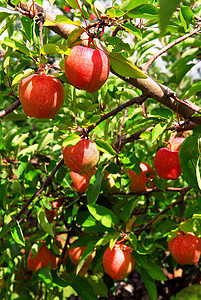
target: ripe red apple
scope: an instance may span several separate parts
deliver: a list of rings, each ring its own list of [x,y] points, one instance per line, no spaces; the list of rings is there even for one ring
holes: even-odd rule
[[[69,257],[73,264],[77,266],[79,261],[80,257],[85,249],[86,249],[86,246],[82,247],[78,247],[72,248],[69,249]],[[88,267],[90,265],[96,254],[96,251],[94,251],[87,259],[84,264],[83,267]]]
[[[201,248],[201,241],[199,237],[195,236],[195,234],[193,233],[188,233],[186,234],[182,231],[178,231],[177,236],[173,238],[168,241],[168,248],[171,254],[176,261],[181,264],[188,264],[192,265],[197,263],[199,261]]]
[[[141,173],[139,177],[136,172],[130,169],[127,172],[128,175],[130,180],[130,184],[129,187],[132,192],[142,192],[147,190],[148,188],[148,184],[146,183],[149,183],[151,189],[154,185],[152,180],[155,179],[155,174],[151,166],[145,163],[142,162],[140,163]]]
[[[90,14],[90,19],[93,20],[97,17],[93,14]]]
[[[21,80],[19,87],[19,98],[24,111],[28,116],[33,117],[40,119],[46,119],[53,118],[58,112],[62,106],[64,102],[65,96],[65,92],[64,88],[62,84],[59,80],[52,76],[47,76],[44,74],[38,75],[40,74],[33,74],[24,79]]]
[[[110,67],[109,60],[106,54],[102,50],[94,49],[89,48],[81,46],[76,46],[71,49],[70,55],[67,55],[65,59],[65,71],[67,78],[71,84],[90,93],[93,93],[100,89],[107,79],[109,74]]]
[[[50,269],[54,269],[56,267],[58,260],[55,256],[52,251],[48,249],[45,243],[43,241],[43,244],[39,250],[34,256],[32,259],[32,248],[30,249],[28,257],[28,261],[27,266],[28,264],[28,269],[32,271],[37,271],[39,268],[47,266],[50,262]]]
[[[63,154],[64,162],[68,168],[77,173],[84,174],[90,174],[93,170],[97,163],[99,159],[99,152],[94,142],[83,138],[75,145],[71,146],[67,146],[63,148]]]
[[[95,168],[94,171],[93,171],[88,174],[84,174],[82,175],[78,173],[71,171],[70,174],[71,179],[72,177],[72,182],[71,186],[80,193],[83,193],[88,189],[90,180],[93,174],[94,176],[95,172]]]
[[[171,150],[167,148],[162,148],[158,150],[154,158],[154,166],[155,170],[159,177],[168,180],[176,180],[181,174],[182,173],[180,165],[179,156],[179,151],[177,150]]]
[[[109,275],[115,280],[122,280],[126,277],[127,277],[134,267],[135,263],[135,259],[132,255],[131,253],[132,249],[126,245],[116,243],[112,249],[112,251],[109,246],[105,251],[103,257],[103,265],[105,272]]]
[[[176,137],[171,141],[169,143],[168,148],[171,150],[175,150],[179,151],[181,145],[185,139],[184,137]]]

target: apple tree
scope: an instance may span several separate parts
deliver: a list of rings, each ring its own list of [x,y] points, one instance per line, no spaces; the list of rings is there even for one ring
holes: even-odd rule
[[[122,293],[123,287],[130,286],[128,299],[142,299],[146,293],[152,299],[168,299],[185,287],[200,282],[201,191],[200,144],[201,134],[200,67],[199,63],[201,42],[200,37],[201,12],[200,1],[170,0],[130,0],[122,1],[66,0],[36,1],[0,0],[0,89],[0,225],[0,299],[70,299],[113,299]],[[183,232],[179,237],[194,236],[192,244],[190,237],[168,249],[169,241],[177,237],[177,232]],[[191,255],[197,259],[184,258],[176,261],[170,253],[176,253],[175,258]]]

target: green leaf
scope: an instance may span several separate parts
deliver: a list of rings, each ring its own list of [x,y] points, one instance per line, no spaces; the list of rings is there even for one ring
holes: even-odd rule
[[[69,284],[69,282],[60,277],[57,270],[52,270],[51,273],[54,284],[60,287],[67,287]]]
[[[138,68],[132,64],[124,57],[119,53],[110,53],[109,57],[110,63],[114,71],[120,75],[123,76],[135,78],[147,78],[147,76]]]
[[[52,280],[52,276],[50,270],[50,266],[48,263],[48,265],[44,267],[39,269],[38,272],[38,277],[42,279],[42,280],[45,284],[45,285],[49,287],[52,286],[53,281]]]
[[[23,79],[35,73],[36,72],[32,69],[27,69],[23,71],[15,76],[12,82],[12,86],[16,84],[22,80]]]
[[[77,275],[83,266],[85,262],[88,258],[94,251],[95,242],[90,242],[92,243],[88,243],[86,248],[80,256],[78,264],[76,269],[76,273]]]
[[[182,0],[160,0],[160,8],[159,13],[160,27],[161,35],[163,35],[168,24],[170,19],[171,18],[173,13],[179,5],[181,1]]]
[[[3,40],[5,41],[0,40],[0,44],[3,44],[19,51],[31,57],[32,57],[37,54],[35,53],[37,52],[29,50],[24,43],[18,42],[20,41],[15,41],[14,39],[10,39],[8,40]]]
[[[127,0],[125,1],[121,1],[124,2],[120,5],[120,9],[125,11],[126,10],[131,10],[138,6],[142,5],[140,4],[144,4],[150,1],[148,0]]]
[[[184,20],[185,20],[185,22],[189,24],[193,22],[192,21],[194,20],[194,15],[192,11],[189,6],[181,6],[180,11]]]
[[[49,224],[44,211],[43,207],[41,207],[40,209],[39,207],[37,214],[38,222],[41,227],[45,232],[54,237],[54,233],[52,228],[50,224]]]
[[[82,28],[78,27],[79,28],[75,28],[70,34],[67,39],[67,45],[70,49],[73,45],[84,31]]]
[[[131,24],[125,23],[127,24],[122,24],[122,27],[128,32],[132,34],[137,37],[137,38],[142,39],[142,34],[140,30],[141,29],[139,29],[135,26]]]
[[[67,279],[68,279],[69,284],[83,300],[97,300],[97,298],[93,291],[93,289],[89,283],[83,278],[74,274],[70,274]]]
[[[90,183],[89,187],[87,191],[87,202],[90,204],[95,203],[98,198],[99,194],[100,194],[101,186],[103,179],[105,175],[105,169],[98,169],[95,174],[96,175],[93,175],[90,181]]]
[[[168,125],[169,124],[165,124],[162,128],[161,123],[158,123],[154,128],[152,131],[152,143],[154,143],[166,129]]]
[[[87,279],[87,280],[91,285],[92,286],[94,291],[96,295],[99,295],[100,299],[103,297],[107,299],[108,295],[108,290],[106,285],[103,280],[100,276],[101,275],[90,275]]]
[[[21,193],[22,189],[22,188],[19,182],[18,181],[14,181],[13,183],[12,181],[11,188],[14,192],[16,192]]]
[[[117,155],[116,151],[115,151],[109,143],[105,141],[100,139],[96,139],[95,142],[97,146],[98,149],[104,153],[109,154],[113,156]]]
[[[124,16],[123,15],[126,13],[118,8],[120,7],[115,7],[107,9],[106,14],[110,17],[112,18]]]
[[[127,13],[126,16],[130,18],[136,18],[153,19],[158,19],[158,16],[159,10],[156,6],[149,4],[143,4],[139,6],[138,6],[132,10]]]
[[[78,3],[77,2],[76,0],[65,0],[69,5],[71,7],[75,9],[79,9],[79,6],[80,6],[81,8],[81,2],[82,1],[78,0]],[[78,5],[79,3],[79,5],[78,7]]]
[[[149,261],[147,265],[146,272],[147,270],[147,272],[153,279],[161,281],[166,281],[167,279],[167,278],[164,273],[162,269],[157,265]]]
[[[71,134],[64,139],[63,142],[62,146],[64,147],[68,146],[75,145],[80,141],[80,136],[78,134],[74,133],[72,134]]]
[[[182,144],[180,148],[179,154],[179,158],[182,171],[185,178],[185,179],[190,186],[196,190],[201,190],[200,174],[199,169],[199,160],[200,154],[199,145],[199,141],[201,134],[199,133],[193,133],[193,135],[187,137]]]
[[[40,51],[43,55],[55,53],[68,55],[69,53],[70,55],[71,49],[64,45],[48,44],[46,44],[42,46]]]
[[[21,244],[19,245],[25,246],[24,236],[23,235],[22,230],[20,226],[18,221],[14,221],[12,224],[10,229],[11,233],[12,236],[16,243]]]
[[[187,98],[188,98],[194,94],[196,94],[196,93],[201,91],[201,82],[198,82],[194,84],[189,87],[187,91],[185,91],[184,96],[183,94],[182,99]]]
[[[148,292],[148,293],[152,300],[156,300],[157,298],[157,291],[156,287],[155,282],[147,273],[143,268],[140,272],[142,279]]]
[[[56,18],[55,23],[71,24],[77,26],[81,27],[81,21],[79,20],[73,21],[67,17],[62,15],[58,15]]]
[[[112,211],[105,207],[100,205],[94,204],[89,204],[91,205],[87,205],[89,211],[92,215],[93,217],[99,221],[106,227],[110,228],[114,226],[114,225],[118,223],[117,217],[116,216]]]
[[[3,25],[0,30],[0,34],[1,36],[3,32],[9,28],[12,24],[19,16],[18,14],[13,14],[11,17],[7,17],[6,22],[7,23]]]

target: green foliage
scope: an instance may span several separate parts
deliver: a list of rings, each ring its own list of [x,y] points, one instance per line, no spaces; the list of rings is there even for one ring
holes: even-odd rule
[[[105,274],[102,263],[103,253],[109,245],[111,249],[117,241],[128,244],[132,249],[132,255],[136,258],[135,272],[139,272],[146,289],[151,299],[157,299],[159,291],[154,281],[166,283],[168,273],[172,274],[175,267],[183,268],[188,276],[195,270],[196,266],[182,266],[175,263],[167,251],[167,241],[176,235],[177,231],[192,232],[201,237],[201,191],[200,143],[201,135],[200,116],[200,69],[192,77],[190,71],[194,70],[199,60],[201,43],[198,33],[182,40],[181,38],[199,26],[197,22],[201,16],[200,1],[192,1],[138,0],[112,1],[113,5],[109,6],[108,1],[48,1],[60,10],[55,19],[46,19],[42,27],[37,15],[33,18],[30,11],[17,11],[7,10],[7,1],[0,0],[0,90],[0,111],[1,115],[0,134],[0,299],[66,299],[75,294],[85,300],[98,299],[116,293],[117,284]],[[18,87],[21,80],[41,70],[58,78],[65,88],[65,102],[57,115],[52,119],[46,120],[27,117],[19,104],[12,112],[6,110],[18,99]],[[106,83],[97,92],[90,94],[70,85],[64,72],[64,61],[74,45],[79,45],[83,39],[86,47],[89,37],[99,37],[93,40],[90,47],[98,47],[108,55],[112,71]],[[144,162],[153,167],[154,156],[159,148],[166,147],[175,135],[187,137],[179,150],[179,156],[182,174],[177,180],[163,180],[156,175],[148,191],[132,193],[129,188],[130,181],[127,172],[130,167],[139,176],[141,172],[140,162]],[[62,147],[77,144],[82,136],[94,141],[100,153],[100,159],[85,193],[79,193],[73,188],[69,170],[62,162]],[[172,45],[153,62],[148,70],[148,74],[157,82],[173,90],[177,95],[174,110],[159,103],[151,86],[147,85],[148,77],[142,70],[157,51],[171,44]],[[43,240],[60,262],[52,271],[49,264],[35,272],[28,270],[27,263],[28,254],[32,245],[38,245]],[[86,246],[77,267],[73,265],[66,254],[71,246]],[[177,114],[181,100],[187,117],[195,102],[196,106],[194,115],[198,121],[192,124],[188,117],[183,119]],[[83,278],[78,274],[87,259],[95,249],[96,255]],[[143,92],[148,99],[142,104],[126,105],[133,99],[137,99]],[[70,26],[74,26],[70,34],[65,31],[60,36],[61,30]],[[16,6],[19,1],[11,1],[11,5]],[[1,287],[1,278],[5,279],[5,285]],[[43,5],[43,1],[36,1],[39,5]],[[60,204],[55,208],[55,200]]]

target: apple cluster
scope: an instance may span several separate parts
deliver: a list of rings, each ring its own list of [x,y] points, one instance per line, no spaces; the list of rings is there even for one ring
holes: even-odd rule
[[[49,119],[55,117],[64,103],[65,97],[65,90],[61,82],[56,78],[52,76],[48,76],[44,73],[40,74],[33,74],[21,80],[18,92],[20,101],[24,111],[27,116],[42,119]],[[64,65],[66,76],[70,84],[71,84],[90,93],[93,93],[99,90],[106,81],[109,75],[110,65],[108,57],[102,50],[88,48],[81,46],[76,46],[72,48],[70,55],[66,56]]]

